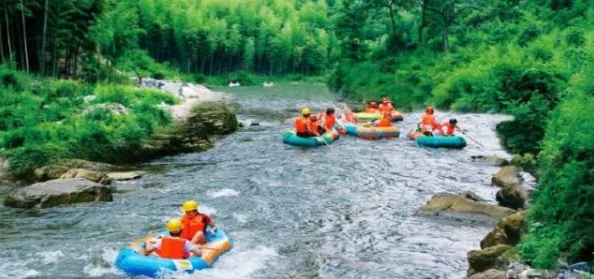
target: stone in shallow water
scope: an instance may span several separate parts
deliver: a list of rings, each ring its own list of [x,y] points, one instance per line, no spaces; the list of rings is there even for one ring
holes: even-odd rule
[[[143,176],[139,173],[133,172],[110,172],[112,173],[107,173],[107,176],[113,180],[133,180],[141,178]]]
[[[473,155],[475,156],[471,156],[471,161],[482,165],[493,166],[505,166],[509,164],[509,161],[503,158],[493,155]]]
[[[463,195],[447,193],[440,193],[433,196],[427,203],[419,209],[418,213],[439,216],[443,216],[458,219],[462,219],[476,221],[493,221],[498,220],[506,216],[514,213],[515,211],[511,209],[489,204],[484,202],[478,202]]]
[[[502,187],[506,187],[520,185],[522,181],[519,173],[517,167],[513,166],[508,166],[501,168],[501,170],[494,174],[492,178],[492,184],[496,186]]]
[[[21,208],[46,208],[60,205],[98,201],[112,201],[113,199],[111,191],[109,187],[98,183],[93,182],[83,178],[72,178],[66,179],[53,180],[35,184],[15,190],[5,199],[4,204],[5,206]]]

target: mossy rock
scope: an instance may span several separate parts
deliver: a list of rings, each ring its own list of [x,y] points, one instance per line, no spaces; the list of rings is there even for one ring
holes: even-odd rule
[[[506,253],[513,247],[508,245],[501,244],[499,245],[492,246],[482,250],[472,250],[468,252],[468,259],[469,267],[476,272],[482,272],[491,269],[502,269],[506,267],[509,262],[510,257]]]

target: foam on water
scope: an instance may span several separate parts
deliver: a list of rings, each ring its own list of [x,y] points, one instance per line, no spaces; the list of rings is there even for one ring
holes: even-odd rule
[[[51,264],[57,262],[60,257],[64,256],[63,252],[59,250],[57,251],[45,251],[36,253],[37,256],[41,257],[43,263],[46,264]]]
[[[121,272],[115,268],[115,261],[119,252],[113,248],[102,248],[101,258],[98,262],[94,262],[87,265],[83,267],[83,272],[90,277],[104,277],[108,274],[121,274]]]
[[[207,194],[208,196],[213,198],[226,197],[235,197],[239,196],[239,192],[235,190],[227,188],[225,188],[215,191],[208,191]]]
[[[0,270],[3,270],[0,274],[0,278],[20,279],[36,277],[42,274],[38,271],[27,267],[28,261],[13,261],[9,262],[0,264]]]
[[[235,213],[234,213],[232,214],[235,219],[239,222],[242,223],[246,223],[248,218],[250,217],[247,215]]]
[[[274,258],[278,256],[278,254],[273,248],[262,246],[257,246],[252,250],[244,251],[234,250],[230,251],[219,259],[216,264],[216,268],[199,271],[192,274],[179,274],[175,273],[165,278],[184,279],[195,279],[199,278],[214,279],[243,278],[251,278],[258,271],[262,269]]]

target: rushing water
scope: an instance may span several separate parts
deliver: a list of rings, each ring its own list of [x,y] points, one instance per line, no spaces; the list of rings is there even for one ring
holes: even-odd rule
[[[180,204],[187,199],[199,199],[203,211],[212,214],[219,226],[227,231],[235,241],[235,248],[216,263],[215,268],[192,275],[180,275],[179,278],[463,278],[467,269],[466,252],[478,247],[480,239],[491,229],[485,225],[443,220],[415,215],[415,211],[435,193],[471,190],[492,201],[496,190],[490,186],[490,176],[497,169],[470,163],[470,156],[478,154],[505,154],[500,148],[494,130],[495,124],[506,118],[492,115],[457,115],[459,122],[482,146],[471,141],[464,151],[419,148],[406,138],[376,141],[344,137],[330,147],[322,146],[315,149],[300,149],[282,144],[280,135],[293,124],[282,120],[296,114],[288,112],[306,106],[320,110],[333,103],[334,97],[321,86],[291,84],[270,88],[237,88],[232,91],[242,106],[240,120],[247,123],[255,121],[262,125],[243,130],[219,141],[214,149],[205,152],[166,157],[134,168],[147,172],[142,180],[116,184],[119,190],[111,203],[93,203],[40,210],[19,210],[0,207],[0,278],[128,278],[113,267],[117,252],[131,241],[161,228],[167,219],[179,215]],[[414,121],[421,116],[417,114],[405,114],[405,121],[399,125],[405,132],[415,126]],[[440,120],[454,115],[439,113]]]

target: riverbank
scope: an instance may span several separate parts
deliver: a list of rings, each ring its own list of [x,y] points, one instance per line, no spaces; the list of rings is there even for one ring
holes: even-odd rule
[[[162,90],[148,84],[138,87],[127,85],[91,85],[71,80],[44,80],[37,82],[31,77],[20,72],[1,71],[2,97],[0,101],[0,108],[4,116],[0,121],[0,154],[4,159],[0,159],[0,185],[15,183],[24,184],[37,181],[46,175],[35,175],[35,170],[61,160],[73,158],[112,163],[132,163],[181,152],[202,151],[212,146],[212,136],[228,134],[236,130],[238,125],[235,115],[225,103],[230,98],[226,94],[212,91],[201,85],[164,81],[157,81],[165,86]],[[61,173],[52,173],[51,178],[59,177]],[[35,116],[30,113],[31,109],[37,110]]]

